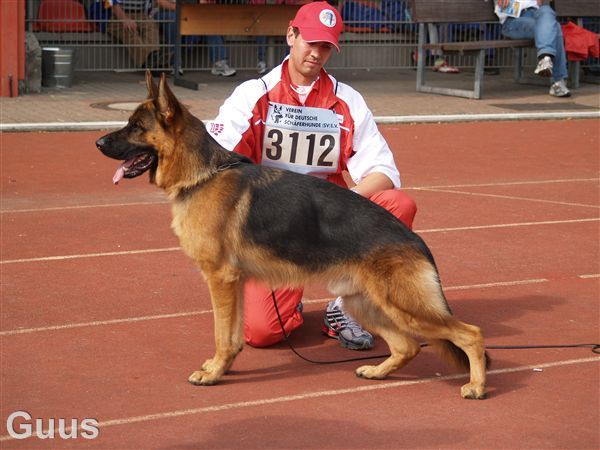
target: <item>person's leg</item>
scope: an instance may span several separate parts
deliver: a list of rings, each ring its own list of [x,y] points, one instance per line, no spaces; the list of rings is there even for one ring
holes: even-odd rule
[[[413,199],[407,195],[403,190],[391,189],[389,190],[385,190],[375,194],[369,199],[380,206],[381,206],[390,212],[410,229],[412,229],[413,221],[417,211],[417,206]]]
[[[173,49],[176,43],[177,35],[177,28],[175,22],[176,16],[175,12],[166,10],[159,10],[156,14],[155,19],[159,24],[162,32],[163,42]]]
[[[123,45],[134,67],[140,67],[145,61],[145,59],[140,59],[140,54],[136,49],[136,45],[138,41],[138,36],[136,32],[125,30],[122,23],[118,21],[111,21],[107,23],[106,32]]]
[[[568,77],[566,56],[564,48],[564,43],[561,26],[556,19],[556,15],[553,9],[549,5],[544,5],[535,11],[534,17],[536,21],[535,30],[535,39],[538,57],[545,55],[550,55],[553,59],[552,81],[558,81]]]
[[[138,42],[139,60],[146,62],[151,54],[155,54],[154,59],[152,63],[157,63],[158,54],[160,41],[159,29],[157,23],[143,14],[138,14],[136,18],[136,22],[138,27]]]
[[[272,345],[284,339],[273,301],[270,288],[263,284],[254,280],[247,280],[244,290],[244,337],[247,344],[256,347],[264,347]],[[303,320],[299,305],[301,304],[303,289],[280,288],[275,290],[277,305],[287,335],[302,325]]]
[[[502,34],[509,39],[535,39],[535,33],[536,19],[527,11],[522,12],[524,15],[518,18],[508,17],[502,26]]]
[[[212,63],[213,63],[227,59],[227,50],[224,44],[224,40],[222,36],[218,35],[210,35],[206,37],[206,42],[209,47],[209,57]]]

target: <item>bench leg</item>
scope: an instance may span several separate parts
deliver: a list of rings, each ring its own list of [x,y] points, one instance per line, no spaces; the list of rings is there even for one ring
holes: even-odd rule
[[[522,80],[523,74],[523,53],[521,48],[513,48],[513,75],[514,81],[519,82]]]
[[[474,78],[474,99],[481,99],[483,81],[485,60],[485,55],[486,49],[481,49],[476,59],[475,71]]]
[[[416,88],[417,92],[424,92],[423,87],[425,83],[424,76],[425,78],[425,52],[423,47],[426,39],[426,35],[427,31],[424,23],[420,23],[419,26],[418,40],[417,59],[417,71]]]

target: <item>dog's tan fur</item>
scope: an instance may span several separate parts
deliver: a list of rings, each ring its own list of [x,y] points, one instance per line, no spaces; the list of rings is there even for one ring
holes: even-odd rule
[[[343,295],[345,308],[367,329],[382,337],[390,347],[391,356],[379,365],[365,365],[356,370],[357,376],[379,380],[403,366],[419,353],[420,347],[412,336],[420,336],[439,348],[447,357],[463,367],[470,367],[470,382],[460,389],[464,398],[481,398],[485,397],[486,357],[480,328],[461,322],[452,316],[445,300],[432,259],[424,254],[420,246],[411,241],[419,239],[405,229],[409,242],[379,245],[351,257],[341,256],[317,271],[313,267],[282,256],[280,249],[255,242],[249,230],[255,191],[288,180],[284,172],[263,168],[249,181],[231,158],[233,154],[223,150],[209,137],[200,121],[193,117],[175,98],[162,76],[158,87],[147,73],[148,98],[133,114],[127,127],[104,137],[98,145],[107,155],[123,160],[110,147],[127,141],[131,146],[150,147],[156,152],[157,162],[150,179],[167,192],[172,201],[173,230],[178,237],[183,250],[201,269],[210,290],[214,314],[215,354],[188,378],[192,384],[209,385],[219,382],[243,347],[243,286],[246,279],[256,278],[272,286],[299,286],[309,282],[325,280],[335,295]],[[302,189],[310,190],[313,182],[294,178]],[[343,193],[338,193],[340,201],[357,201]],[[357,234],[356,239],[369,239]]]

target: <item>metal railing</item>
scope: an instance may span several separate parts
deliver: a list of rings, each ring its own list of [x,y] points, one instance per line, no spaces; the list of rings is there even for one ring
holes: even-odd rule
[[[98,9],[105,0],[26,0],[26,30],[33,32],[42,47],[62,47],[75,49],[75,71],[132,71],[143,70],[131,60],[128,49],[142,44],[124,44],[107,32],[107,25],[116,21],[98,15]],[[341,39],[344,51],[333,55],[328,64],[329,68],[374,69],[402,69],[416,66],[415,53],[418,37],[418,26],[410,21],[406,2],[398,0],[382,0],[373,10],[348,1],[340,4],[346,27]],[[268,45],[278,61],[283,58],[288,49],[282,35],[281,39],[271,37],[267,44],[252,37],[238,36],[223,36],[223,43],[230,66],[240,69],[256,69],[260,48]],[[501,38],[499,23],[481,23],[464,25],[454,24],[438,27],[439,39],[456,41]],[[185,37],[183,42],[182,61],[184,70],[211,70],[210,46],[205,37]],[[511,49],[503,49],[495,52],[490,51],[488,64],[497,67],[511,67],[513,63]],[[468,55],[447,55],[448,64],[462,68],[474,67],[474,58]],[[155,16],[149,16],[143,21],[158,31],[165,31],[165,26],[171,23],[166,20],[160,20]],[[156,46],[162,55],[168,55],[172,51],[161,36]],[[535,65],[535,54],[533,50],[526,53],[525,65]],[[586,22],[588,28],[599,30],[600,24],[597,20]],[[587,66],[600,64],[600,60],[586,61]],[[228,3],[248,3],[248,0],[229,0]],[[433,64],[433,58],[428,58],[427,65]],[[168,58],[162,58],[164,64],[169,65]],[[378,2],[362,2],[371,5]]]

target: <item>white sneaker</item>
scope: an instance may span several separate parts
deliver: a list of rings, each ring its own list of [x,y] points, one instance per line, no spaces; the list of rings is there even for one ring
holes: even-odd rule
[[[534,74],[544,77],[551,77],[553,69],[553,62],[550,56],[545,56],[539,60],[535,70],[534,69]]]
[[[211,71],[212,75],[223,76],[228,77],[236,74],[236,70],[232,68],[228,65],[227,60],[221,60],[216,62],[215,62]]]
[[[550,88],[549,94],[553,96],[560,97],[569,97],[571,94],[569,90],[566,85],[565,80],[560,80],[560,81],[553,83]]]
[[[265,74],[267,70],[267,66],[265,61],[259,61],[257,65],[257,71],[259,75]]]

